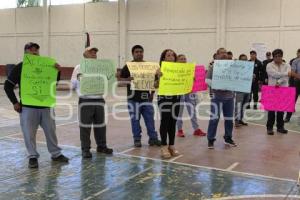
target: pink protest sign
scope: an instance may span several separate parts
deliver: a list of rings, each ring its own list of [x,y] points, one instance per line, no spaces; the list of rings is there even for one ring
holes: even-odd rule
[[[206,73],[204,65],[196,65],[195,70],[195,78],[192,90],[192,92],[204,91],[207,90],[207,84],[205,82]]]
[[[295,112],[295,99],[296,91],[295,87],[284,87],[266,86],[262,86],[261,103],[261,110],[274,111],[291,112]]]

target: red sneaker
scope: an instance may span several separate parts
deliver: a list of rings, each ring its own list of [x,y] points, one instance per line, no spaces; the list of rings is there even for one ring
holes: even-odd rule
[[[197,129],[195,130],[193,135],[198,136],[206,136],[206,132],[205,134],[201,129]]]
[[[183,130],[178,130],[177,135],[179,137],[185,137]]]

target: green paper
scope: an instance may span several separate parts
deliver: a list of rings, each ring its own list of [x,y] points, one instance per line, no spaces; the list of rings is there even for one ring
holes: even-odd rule
[[[94,59],[82,59],[80,65],[80,72],[82,75],[80,79],[80,91],[81,95],[102,95],[106,92],[110,90],[112,86],[115,81],[115,72],[116,70],[113,61],[105,59],[100,60]]]
[[[23,105],[37,106],[48,107],[54,107],[56,103],[56,90],[57,74],[57,70],[55,66],[56,61],[52,58],[37,56],[28,54],[24,54],[23,63],[21,77],[21,100]]]

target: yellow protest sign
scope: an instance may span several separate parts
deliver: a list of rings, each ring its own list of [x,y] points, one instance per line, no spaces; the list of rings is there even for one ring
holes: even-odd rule
[[[159,69],[159,65],[158,63],[150,62],[126,62],[127,65],[131,75],[134,79],[132,82],[133,83],[131,87],[132,90],[148,91],[155,90],[154,86],[155,76],[156,71]]]
[[[158,94],[161,95],[166,95],[170,96],[177,95],[182,95],[190,93],[192,90],[194,79],[195,68],[195,64],[193,63],[178,63],[166,62],[162,62],[161,70],[162,74],[162,76],[160,79]]]

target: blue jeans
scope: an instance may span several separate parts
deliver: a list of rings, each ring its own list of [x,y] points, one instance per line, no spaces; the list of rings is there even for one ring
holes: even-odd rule
[[[182,130],[183,123],[182,118],[184,107],[185,104],[189,115],[191,119],[192,126],[194,130],[198,129],[199,127],[197,120],[197,113],[196,108],[198,101],[197,94],[193,93],[189,93],[191,94],[188,94],[181,96],[180,103],[181,104],[177,121],[177,128],[178,130]]]
[[[128,100],[128,107],[129,113],[131,120],[132,131],[134,140],[141,140],[142,135],[141,137],[142,130],[140,124],[140,119],[142,115],[147,129],[147,133],[149,137],[149,139],[157,139],[157,132],[155,131],[154,114],[154,110],[152,102],[138,102],[130,100]]]
[[[249,102],[250,94],[246,93],[237,92],[236,94],[235,101],[235,120],[238,121],[243,120],[245,108],[246,108],[246,104]]]
[[[232,139],[233,122],[234,98],[226,99],[216,97],[211,99],[211,114],[208,129],[207,137],[209,141],[213,141],[215,140],[218,124],[220,117],[221,109],[223,110],[223,114],[225,122],[225,134],[224,139]]]

